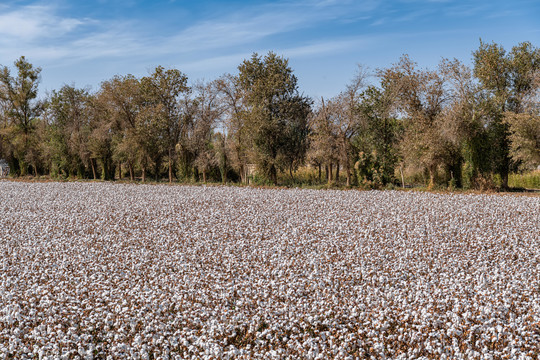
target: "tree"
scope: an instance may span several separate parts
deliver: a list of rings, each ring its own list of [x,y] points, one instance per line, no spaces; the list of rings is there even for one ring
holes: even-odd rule
[[[88,106],[89,125],[88,148],[90,152],[90,161],[94,175],[97,175],[97,164],[101,169],[101,180],[114,180],[115,166],[113,159],[115,138],[118,137],[119,129],[118,125],[115,121],[107,104],[106,98],[100,93],[89,97]]]
[[[141,158],[140,145],[138,141],[137,117],[144,103],[142,93],[140,80],[131,75],[125,76],[115,76],[110,80],[102,83],[100,93],[115,123],[120,129],[118,141],[114,149],[113,157],[119,164],[123,163],[127,165],[131,180],[134,180],[134,169],[135,165],[141,162]]]
[[[142,182],[146,180],[147,169],[153,164],[154,170],[155,181],[159,180],[160,167],[164,156],[168,151],[168,140],[165,136],[168,132],[166,116],[166,112],[162,109],[162,105],[144,107],[138,114],[136,118],[136,141],[139,145],[140,157],[140,164],[142,172]]]
[[[396,111],[404,115],[405,134],[400,145],[402,156],[409,164],[419,166],[427,171],[429,175],[429,188],[434,186],[437,168],[444,156],[444,141],[437,130],[437,118],[442,111],[443,93],[443,82],[441,78],[436,72],[427,70],[423,71],[416,68],[416,64],[405,54],[396,65],[390,68],[379,72],[383,89],[393,95]]]
[[[206,182],[208,172],[219,163],[214,150],[213,138],[214,130],[224,110],[223,104],[219,98],[220,93],[217,82],[206,83],[200,82],[194,85],[195,94],[194,105],[193,129],[190,141],[192,150],[195,156],[195,164],[198,169],[203,175],[203,182]]]
[[[37,100],[38,86],[40,79],[41,68],[34,68],[32,64],[28,62],[24,56],[21,56],[14,64],[17,70],[17,76],[13,77],[8,66],[0,67],[0,96],[2,100],[7,107],[7,116],[13,127],[10,127],[10,138],[12,139],[16,156],[19,163],[18,165],[21,175],[27,174],[28,157],[32,141],[31,137],[34,124],[42,109],[41,103]],[[34,173],[37,174],[37,164],[33,162]]]
[[[517,114],[509,112],[505,114],[504,122],[509,126],[510,153],[514,161],[520,164],[520,167],[524,169],[535,169],[540,163],[540,114],[524,113]]]
[[[474,74],[480,82],[484,97],[484,106],[486,114],[486,126],[491,143],[491,151],[490,155],[493,171],[500,174],[503,188],[508,188],[508,177],[511,167],[509,122],[504,122],[505,112],[509,111],[515,114],[524,113],[524,100],[538,89],[538,84],[535,80],[540,67],[540,50],[534,47],[528,41],[513,47],[510,53],[506,53],[503,47],[495,43],[489,44],[480,41],[480,47],[473,52],[474,64]]]
[[[287,120],[284,127],[283,138],[284,145],[281,150],[280,159],[284,166],[288,169],[292,181],[294,177],[293,172],[297,170],[300,165],[304,164],[309,144],[309,127],[308,120],[311,115],[311,110],[312,100],[298,95],[285,102],[281,107],[281,112],[280,117]]]
[[[248,127],[255,150],[251,157],[257,162],[258,167],[273,183],[277,185],[277,171],[285,169],[288,156],[294,152],[303,153],[299,148],[305,147],[304,140],[307,136],[306,108],[312,104],[309,99],[299,94],[297,80],[287,62],[289,61],[270,52],[263,58],[254,53],[250,60],[245,60],[239,67],[238,83],[243,90],[247,107],[247,117]],[[293,133],[297,138],[291,139]],[[297,147],[293,151],[290,147]]]
[[[520,88],[525,89],[519,99],[520,109],[523,112],[506,112],[504,116],[504,123],[508,125],[510,136],[510,153],[514,162],[518,164],[521,169],[534,169],[540,165],[540,110],[539,106],[540,94],[540,68],[535,68],[530,64],[539,59],[531,61],[530,56],[530,51],[525,53],[521,50],[528,49],[531,44],[520,45],[520,56],[514,56],[514,59],[518,59],[525,64],[524,68],[530,70],[521,72],[527,74],[520,77],[527,79],[520,81]]]
[[[251,137],[249,132],[247,119],[248,111],[245,96],[238,77],[227,74],[216,80],[216,85],[221,95],[221,101],[223,105],[223,111],[224,129],[226,132],[221,142],[222,156],[227,157],[231,166],[239,175],[242,183],[247,183],[247,165],[249,161],[249,153],[252,146]]]
[[[173,167],[176,145],[184,139],[190,119],[187,113],[185,103],[181,101],[181,97],[189,92],[189,88],[187,85],[187,76],[177,69],[166,69],[159,65],[150,76],[142,78],[141,83],[145,98],[146,106],[154,106],[154,112],[159,109],[164,114],[155,119],[164,120],[164,140],[168,161],[168,174],[169,182],[172,182],[173,171]]]
[[[484,100],[478,83],[474,77],[472,70],[456,59],[452,60],[444,59],[440,65],[440,70],[445,79],[446,105],[442,115],[441,131],[449,141],[455,153],[449,159],[447,171],[455,182],[455,187],[462,187],[465,180],[467,186],[482,187],[491,170],[490,159],[490,141],[486,127],[486,118],[489,113],[484,105]]]
[[[8,159],[8,162],[13,162],[13,146],[10,135],[12,132],[12,126],[13,126],[10,122],[8,115],[9,107],[7,101],[0,96],[0,159]]]
[[[345,167],[346,186],[351,186],[351,177],[353,158],[356,152],[353,145],[352,140],[359,132],[364,119],[358,108],[360,102],[361,90],[364,86],[365,79],[367,75],[364,69],[359,66],[359,71],[351,83],[347,86],[346,90],[330,101],[328,105],[328,113],[331,123],[335,130],[338,157],[338,161],[336,172],[336,181],[339,181],[339,170],[340,162]]]
[[[393,182],[395,168],[399,157],[397,145],[401,137],[402,128],[400,121],[392,115],[391,95],[386,91],[370,86],[362,93],[359,108],[360,113],[363,119],[363,126],[359,134],[356,146],[362,149],[363,154],[372,158],[374,168],[362,170],[369,176],[368,180],[375,181],[373,174],[378,174],[378,178],[382,185]]]
[[[213,147],[215,154],[215,161],[219,169],[221,176],[221,180],[224,185],[228,180],[227,176],[229,169],[229,156],[227,147],[226,142],[226,137],[222,132],[217,132],[214,137],[213,142]]]
[[[400,145],[402,157],[410,164],[418,166],[426,171],[429,177],[429,189],[434,186],[438,167],[447,164],[456,152],[454,147],[442,129],[445,121],[443,114],[444,104],[446,100],[445,83],[444,78],[440,72],[427,70],[420,70],[416,68],[416,64],[405,55],[392,67],[379,72],[382,82],[383,89],[393,95],[396,112],[403,114],[404,128],[404,135]]]
[[[48,151],[48,155],[52,168],[55,173],[64,173],[68,176],[75,175],[81,177],[85,176],[86,169],[90,167],[90,152],[88,148],[89,124],[88,103],[90,96],[86,89],[77,89],[73,86],[65,85],[58,91],[53,91],[48,101],[46,106],[50,121],[49,127],[49,136],[47,144]]]
[[[319,181],[321,181],[321,168],[324,164],[326,168],[326,175],[328,184],[331,184],[332,180],[332,164],[338,161],[337,144],[336,140],[337,136],[334,131],[329,114],[327,103],[323,98],[321,98],[321,103],[318,109],[314,112],[310,126],[311,130],[309,143],[308,158],[310,162],[318,167],[318,173]]]

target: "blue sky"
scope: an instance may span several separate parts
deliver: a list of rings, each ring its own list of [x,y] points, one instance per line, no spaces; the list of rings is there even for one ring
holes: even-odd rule
[[[101,82],[117,74],[147,75],[156,66],[175,67],[186,73],[192,82],[199,79],[211,80],[225,73],[236,73],[237,66],[254,52],[264,54],[271,50],[288,58],[298,78],[301,91],[315,98],[337,95],[354,75],[358,64],[362,64],[372,70],[389,66],[406,53],[422,67],[435,67],[442,57],[457,58],[470,65],[472,51],[478,47],[480,38],[488,42],[496,42],[508,49],[522,41],[529,41],[540,47],[540,0],[479,1],[423,0],[380,1],[326,0],[276,1],[157,0],[151,1],[123,0],[72,1],[62,0],[32,1],[3,0],[0,4],[0,64],[11,66],[14,60],[23,55],[36,66],[42,67],[41,95],[67,84],[96,90]]]

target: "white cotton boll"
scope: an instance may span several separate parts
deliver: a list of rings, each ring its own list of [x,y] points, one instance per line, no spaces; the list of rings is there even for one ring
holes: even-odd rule
[[[91,344],[85,354],[84,357],[85,360],[93,360],[94,356],[94,349],[93,344]]]
[[[6,238],[0,231],[0,251],[18,258],[17,278],[0,280],[0,294],[4,306],[22,306],[0,311],[0,321],[10,321],[14,338],[27,333],[15,325],[28,315],[42,324],[28,332],[28,345],[39,358],[62,356],[63,341],[73,341],[86,350],[85,356],[138,358],[145,352],[165,359],[168,346],[181,352],[181,358],[271,357],[286,358],[292,353],[302,357],[323,358],[347,357],[354,347],[371,346],[382,358],[419,358],[419,350],[410,344],[421,343],[440,358],[461,356],[479,358],[482,354],[471,349],[460,350],[465,331],[476,339],[475,348],[482,349],[494,335],[499,340],[493,356],[525,357],[518,349],[534,347],[535,340],[529,329],[538,319],[533,277],[540,254],[532,245],[540,226],[532,215],[540,211],[536,198],[508,196],[446,195],[428,193],[291,190],[215,187],[163,186],[70,183],[29,184],[0,182],[0,194],[15,192],[17,211],[0,205],[0,227],[7,218],[17,229]],[[89,344],[101,339],[111,345],[90,351]],[[14,265],[0,255],[0,267],[12,271]],[[408,348],[407,355],[397,356],[397,345]],[[247,347],[241,350],[224,347],[231,342]],[[23,346],[13,346],[19,359]],[[44,343],[41,354],[33,344]],[[79,324],[73,329],[60,324]],[[42,234],[37,242],[32,233]]]

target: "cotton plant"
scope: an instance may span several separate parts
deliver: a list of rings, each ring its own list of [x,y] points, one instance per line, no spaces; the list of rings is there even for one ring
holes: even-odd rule
[[[540,340],[540,202],[537,196],[442,194],[389,191],[333,191],[83,183],[36,183],[0,182],[0,358],[35,359],[298,359],[351,359],[367,357],[405,359],[486,359],[491,358],[536,359]]]

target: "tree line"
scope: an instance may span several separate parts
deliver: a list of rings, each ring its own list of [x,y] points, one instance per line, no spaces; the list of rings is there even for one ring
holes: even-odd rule
[[[510,171],[533,169],[540,164],[540,50],[526,41],[507,51],[499,44],[482,42],[474,52],[472,69],[458,60],[443,59],[436,69],[422,69],[405,54],[397,63],[369,74],[362,67],[342,92],[331,99],[312,99],[299,92],[298,80],[286,59],[271,52],[264,56],[254,55],[240,64],[236,75],[226,74],[212,81],[189,84],[187,76],[179,70],[156,67],[149,76],[118,75],[102,83],[97,91],[66,85],[41,99],[37,96],[41,69],[34,66],[23,56],[14,63],[14,75],[8,66],[0,66],[0,158],[6,159],[14,176],[39,175],[109,180],[128,177],[132,180],[204,181],[247,182],[255,165],[257,175],[276,185],[284,178],[294,180],[298,168],[310,166],[318,183],[341,183],[347,186],[379,187],[402,184],[405,172],[426,180],[427,185],[478,188],[490,186],[497,180],[506,189]],[[369,84],[370,75],[375,77],[377,85]]]

